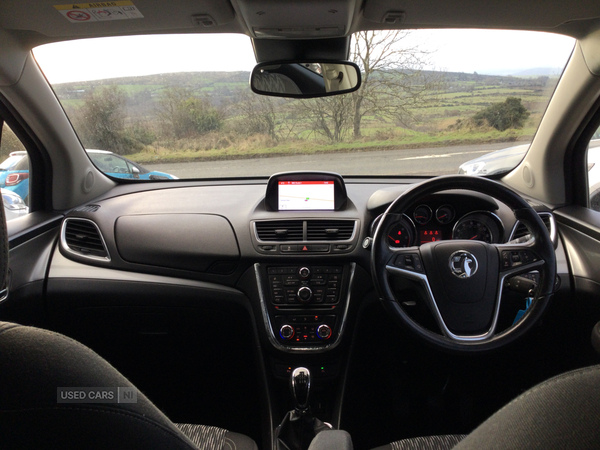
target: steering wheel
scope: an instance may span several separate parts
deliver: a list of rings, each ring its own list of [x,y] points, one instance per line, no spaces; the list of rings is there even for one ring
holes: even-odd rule
[[[462,175],[451,175],[434,178],[412,187],[396,199],[382,216],[373,237],[371,267],[374,282],[385,307],[392,316],[419,336],[435,346],[452,351],[473,353],[491,350],[512,342],[523,335],[539,320],[546,308],[553,292],[556,273],[556,258],[553,244],[546,227],[534,209],[514,191],[499,183],[485,178]],[[437,192],[458,189],[480,192],[495,198],[511,208],[516,218],[528,228],[533,238],[522,244],[489,244],[484,242],[467,240],[452,240],[429,242],[419,246],[400,248],[391,248],[385,238],[390,228],[408,208],[424,196]],[[502,290],[505,279],[537,269],[541,277],[531,305],[520,320],[507,329],[497,333],[496,330],[502,297]],[[415,281],[424,289],[427,305],[436,321],[441,333],[433,332],[413,320],[402,307],[391,288],[390,281],[392,276]]]

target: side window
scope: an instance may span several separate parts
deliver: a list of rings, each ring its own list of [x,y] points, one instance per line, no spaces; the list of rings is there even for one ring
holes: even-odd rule
[[[113,154],[104,152],[100,153],[96,151],[88,151],[88,154],[98,169],[111,176],[122,177],[122,173],[127,175],[131,174],[131,170],[127,162],[123,159]]]
[[[0,188],[3,201],[6,220],[9,221],[29,213],[29,186],[30,182],[29,161],[28,153],[19,139],[10,128],[7,124],[0,121],[3,125],[1,130],[0,141]]]
[[[125,160],[119,157],[115,156],[112,156],[112,161],[114,172],[121,174],[130,174],[131,172],[130,166],[128,164]]]
[[[596,211],[600,211],[600,127],[593,135],[588,147],[587,156],[588,183],[589,203],[590,208]]]

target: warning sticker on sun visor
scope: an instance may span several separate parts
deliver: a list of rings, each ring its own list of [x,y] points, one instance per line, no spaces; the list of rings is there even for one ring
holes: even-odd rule
[[[139,19],[144,17],[134,4],[131,1],[126,0],[122,1],[101,2],[89,3],[72,4],[58,5],[54,5],[54,8],[64,16],[68,20],[73,23],[77,23],[101,21],[126,20],[129,19]]]

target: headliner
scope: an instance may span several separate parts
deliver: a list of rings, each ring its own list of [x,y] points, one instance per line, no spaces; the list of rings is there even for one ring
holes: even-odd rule
[[[559,0],[368,0],[361,2],[356,0],[132,0],[144,17],[140,19],[71,23],[53,7],[66,4],[65,0],[1,0],[0,5],[0,26],[9,32],[27,49],[44,43],[77,38],[154,33],[243,33],[253,38],[264,36],[280,38],[323,38],[347,36],[358,30],[400,28],[503,28],[555,32],[581,38],[600,27],[600,2],[593,0],[581,0],[574,2]],[[384,17],[388,12],[403,13],[403,19],[392,24],[384,23]],[[197,14],[209,15],[213,22],[211,26],[205,26],[194,19]]]

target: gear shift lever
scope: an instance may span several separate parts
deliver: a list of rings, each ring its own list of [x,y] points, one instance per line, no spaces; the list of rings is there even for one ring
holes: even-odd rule
[[[298,412],[305,413],[309,407],[309,395],[311,383],[311,375],[309,370],[303,367],[299,367],[294,369],[291,375],[290,382],[290,387],[292,392],[292,396],[294,400],[295,408]]]
[[[277,444],[277,450],[307,450],[311,442],[316,435],[322,431],[332,429],[331,425],[327,424],[312,416],[309,406],[309,396],[311,384],[311,375],[309,370],[304,367],[299,367],[293,370],[290,379],[290,387],[294,403],[294,410],[288,412],[280,425],[276,428]]]

